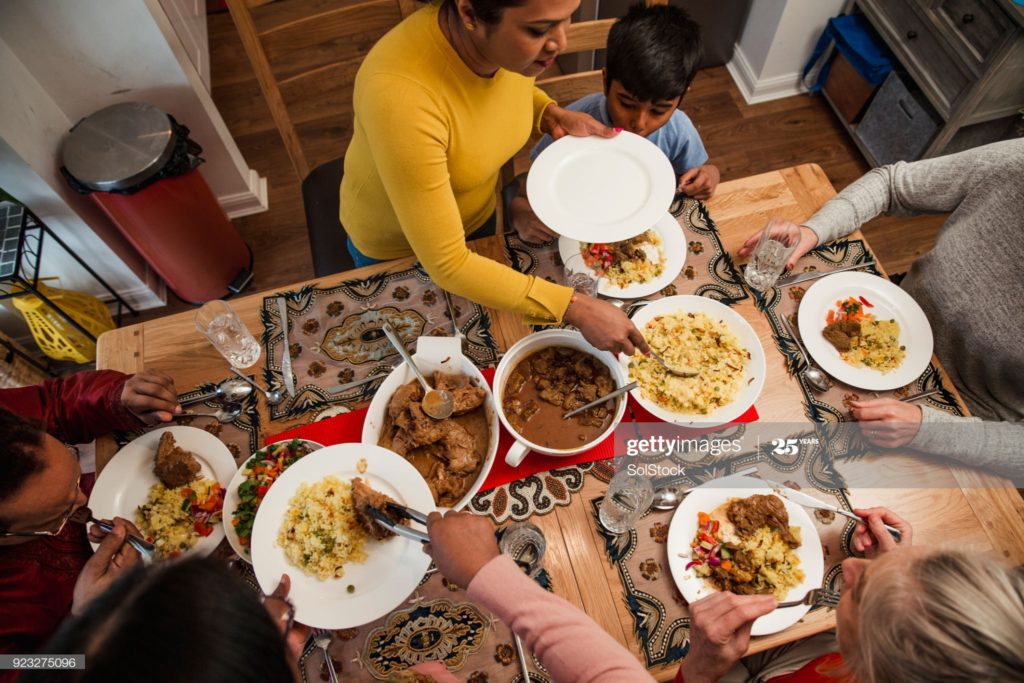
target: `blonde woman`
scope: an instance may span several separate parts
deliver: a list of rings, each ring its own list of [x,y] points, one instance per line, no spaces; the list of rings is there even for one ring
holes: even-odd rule
[[[761,681],[772,683],[822,683],[829,680],[862,683],[932,683],[939,681],[982,683],[1024,680],[1024,571],[989,556],[960,549],[909,548],[913,532],[908,524],[884,507],[858,511],[869,523],[858,527],[852,544],[867,558],[850,558],[843,562],[843,595],[837,611],[837,628],[831,643],[825,633],[795,646],[761,667],[740,658],[749,644],[751,623],[776,606],[772,596],[742,596],[720,592],[691,605],[691,649],[675,680],[687,683]],[[892,524],[903,532],[903,541],[897,546],[881,524]]]

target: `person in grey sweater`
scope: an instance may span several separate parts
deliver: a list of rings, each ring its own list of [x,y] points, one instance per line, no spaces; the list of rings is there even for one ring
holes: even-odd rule
[[[974,417],[960,417],[932,408],[886,399],[854,401],[852,411],[870,441],[881,447],[895,448],[908,445],[915,450],[951,457],[968,464],[986,467],[1000,474],[1024,481],[1024,187],[1024,138],[996,143],[951,155],[909,163],[900,162],[872,170],[835,196],[801,226],[802,240],[786,267],[821,243],[843,237],[880,214],[950,213],[932,249],[915,261],[901,285],[925,312],[934,333],[935,352]],[[740,258],[750,255],[759,235],[754,235],[740,248]]]

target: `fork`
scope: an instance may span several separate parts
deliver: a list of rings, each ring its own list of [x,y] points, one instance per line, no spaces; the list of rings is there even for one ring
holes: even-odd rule
[[[837,607],[841,595],[837,592],[819,588],[816,588],[809,591],[802,599],[780,603],[775,609],[781,609],[803,605]]]
[[[330,679],[331,683],[338,683],[338,678],[329,654],[328,650],[332,637],[331,632],[325,629],[314,628],[312,632],[314,643],[321,651]]]

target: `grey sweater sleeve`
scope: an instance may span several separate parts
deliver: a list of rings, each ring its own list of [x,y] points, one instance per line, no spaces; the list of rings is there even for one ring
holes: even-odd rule
[[[849,186],[828,202],[804,223],[816,233],[820,244],[845,236],[882,213],[903,215],[927,213],[947,213],[956,209],[975,184],[986,177],[980,168],[996,162],[990,149],[982,147],[968,150],[957,154],[909,163],[901,162],[873,169]]]
[[[927,406],[922,406],[922,423],[918,433],[909,445],[916,450],[951,458],[971,466],[986,468],[998,474],[1013,479],[1018,487],[1024,483],[1024,455],[1021,451],[1024,443],[1024,423],[983,421],[979,418],[955,416]]]

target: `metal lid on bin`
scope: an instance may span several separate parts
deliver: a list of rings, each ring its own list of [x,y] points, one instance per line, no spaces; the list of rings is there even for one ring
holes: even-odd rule
[[[82,184],[99,191],[111,191],[131,187],[157,174],[169,160],[174,150],[172,124],[167,114],[158,108],[145,103],[131,102],[113,105],[98,111],[84,119],[75,126],[63,146],[63,163],[69,173]]]

